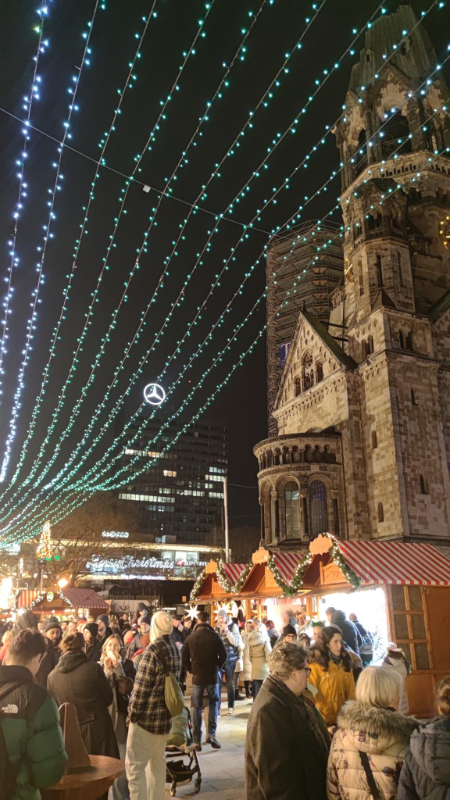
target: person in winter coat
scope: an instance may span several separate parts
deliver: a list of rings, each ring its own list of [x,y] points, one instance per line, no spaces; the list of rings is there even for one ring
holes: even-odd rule
[[[329,743],[326,730],[321,726],[313,705],[304,695],[310,669],[307,664],[307,652],[296,644],[280,642],[269,655],[270,673],[259,692],[252,709],[247,727],[245,765],[245,800],[303,800],[326,800],[326,772]]]
[[[0,726],[10,764],[16,765],[15,771],[1,764],[2,771],[11,776],[11,785],[5,784],[1,787],[7,800],[40,800],[40,789],[51,786],[59,781],[64,773],[67,761],[65,745],[60,725],[59,712],[54,700],[46,689],[34,681],[41,661],[47,650],[45,638],[36,629],[20,631],[11,643],[4,663],[0,668]]]
[[[120,636],[113,634],[103,645],[100,662],[107,680],[112,690],[113,700],[108,709],[113,725],[119,750],[120,758],[124,761],[126,754],[127,727],[126,722],[129,698],[132,692],[136,670],[132,661],[126,657],[122,641]],[[125,773],[115,780],[111,790],[111,800],[121,800],[128,795],[128,783]]]
[[[228,715],[234,715],[235,690],[234,683],[234,676],[236,664],[239,654],[239,648],[241,641],[241,637],[238,626],[232,622],[224,609],[220,609],[217,615],[217,631],[221,637],[227,653],[227,659],[225,664],[221,671],[220,686],[222,682],[224,673],[226,677],[228,705]],[[221,688],[219,691],[218,711],[220,715],[221,695]]]
[[[328,800],[367,800],[373,796],[368,777],[372,778],[381,798],[396,800],[401,766],[406,753],[411,735],[417,725],[416,721],[405,717],[396,710],[399,698],[399,681],[395,674],[385,667],[369,667],[362,672],[356,687],[356,699],[348,701],[341,709],[338,716],[338,729],[334,736],[328,761],[327,782]]]
[[[144,650],[150,641],[150,618],[146,615],[142,615],[139,620],[139,632],[135,635],[131,644],[128,649],[129,658],[133,658],[138,652]]]
[[[275,624],[272,620],[267,620],[265,623],[270,642],[272,650],[280,638],[280,635],[276,629]]]
[[[83,741],[88,753],[92,755],[104,755],[119,759],[119,752],[112,722],[108,710],[113,701],[113,693],[100,664],[88,660],[86,656],[86,647],[83,635],[78,632],[71,634],[66,634],[62,642],[62,653],[57,666],[48,677],[48,688],[59,706],[66,702],[72,703],[75,707]]]
[[[98,616],[96,620],[98,627],[98,637],[100,641],[101,648],[112,633],[112,631],[110,627],[109,616],[105,614]],[[69,627],[70,630],[70,624]]]
[[[355,698],[355,683],[353,675],[352,660],[343,643],[341,631],[333,626],[325,626],[310,653],[311,676],[309,682],[318,689],[315,698],[316,706],[324,718],[327,725],[333,727],[336,723],[338,713],[346,701]]]
[[[283,628],[281,637],[279,641],[284,641],[290,643],[298,644],[298,638],[296,628],[289,624]]]
[[[436,705],[439,716],[414,732],[411,738],[409,748],[401,771],[398,795],[398,800],[447,800],[450,796],[450,677],[446,677],[438,685],[436,695]]]
[[[98,637],[98,627],[97,623],[87,623],[84,628],[83,634],[86,644],[86,656],[89,661],[99,662],[102,650],[102,646],[99,638]]]
[[[248,620],[245,624],[245,629],[243,630],[241,635],[244,646],[243,657],[243,663],[242,678],[245,688],[245,695],[247,699],[253,696],[250,689],[252,665],[250,659],[250,649],[248,639],[250,634],[253,630],[253,624],[251,620]]]
[[[285,626],[291,625],[295,630],[298,634],[299,627],[298,622],[293,609],[291,608],[287,608],[284,613],[283,618],[284,627]]]
[[[197,625],[194,631],[186,640],[182,652],[182,662],[184,669],[192,674],[193,730],[194,741],[197,745],[197,749],[201,749],[201,729],[204,693],[207,693],[209,702],[208,721],[208,732],[206,742],[211,744],[214,749],[221,749],[216,737],[220,683],[219,682],[220,671],[225,665],[227,658],[227,653],[221,637],[214,631],[210,624],[210,616],[205,612],[199,612]]]
[[[336,626],[340,629],[344,643],[350,648],[359,656],[360,654],[360,648],[363,643],[362,637],[356,626],[349,620],[347,620],[344,612],[331,607],[326,610],[326,615],[330,625]]]
[[[364,666],[369,665],[373,660],[374,642],[374,638],[371,632],[366,629],[358,619],[356,613],[351,613],[349,616],[349,620],[353,623],[360,633],[362,640],[362,644],[360,647],[360,655]]]
[[[248,637],[249,653],[252,669],[251,677],[252,681],[253,699],[256,698],[269,671],[267,663],[268,657],[272,650],[268,634],[264,624],[256,618],[253,622],[253,630]]]
[[[383,663],[386,666],[395,670],[400,680],[401,685],[399,705],[399,711],[405,715],[409,715],[409,704],[406,686],[406,680],[411,671],[411,666],[405,656],[404,651],[391,641],[387,647],[387,651]]]

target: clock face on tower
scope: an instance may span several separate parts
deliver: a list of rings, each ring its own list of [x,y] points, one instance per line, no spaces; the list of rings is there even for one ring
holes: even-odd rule
[[[450,250],[450,214],[441,220],[439,228],[439,232],[442,242],[446,249]]]

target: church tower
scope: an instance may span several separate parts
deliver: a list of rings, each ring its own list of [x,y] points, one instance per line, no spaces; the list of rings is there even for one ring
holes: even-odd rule
[[[344,250],[344,276],[331,294],[330,324],[327,330],[308,308],[300,312],[273,408],[279,435],[257,445],[263,538],[268,546],[289,547],[327,530],[346,538],[415,540],[450,543],[450,95],[428,35],[409,5],[399,5],[394,13],[380,17],[366,33],[365,45],[352,72],[343,115],[334,132],[341,155],[342,188],[341,203],[345,227]]]

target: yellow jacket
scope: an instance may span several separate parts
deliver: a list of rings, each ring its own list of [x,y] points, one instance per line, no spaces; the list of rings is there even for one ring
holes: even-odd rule
[[[337,665],[330,660],[329,666],[327,672],[322,666],[317,663],[310,663],[311,671],[309,682],[315,686],[318,691],[314,699],[318,709],[326,721],[327,726],[331,726],[336,724],[338,713],[343,704],[348,700],[355,698],[355,682],[352,672],[347,672],[342,664]]]

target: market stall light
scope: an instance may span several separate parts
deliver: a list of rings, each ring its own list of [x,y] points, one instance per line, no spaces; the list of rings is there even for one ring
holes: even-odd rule
[[[66,578],[62,578],[58,580],[58,586],[62,589],[66,586],[67,586],[69,582]]]

